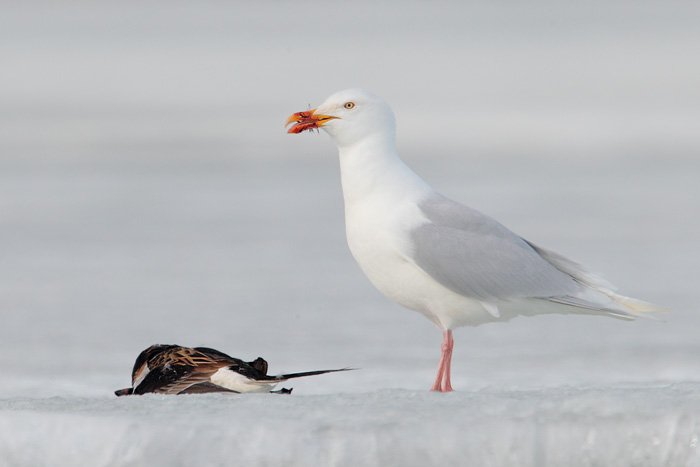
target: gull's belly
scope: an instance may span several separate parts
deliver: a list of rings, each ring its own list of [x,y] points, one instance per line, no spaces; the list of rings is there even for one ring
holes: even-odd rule
[[[494,319],[483,308],[478,301],[455,293],[441,285],[410,260],[411,243],[408,234],[412,226],[404,221],[412,216],[402,216],[402,224],[392,222],[392,216],[370,211],[346,216],[346,230],[348,245],[354,257],[363,271],[375,287],[385,295],[402,306],[419,312],[424,315],[439,327],[445,329],[468,325],[477,325]],[[415,216],[416,225],[423,220]]]

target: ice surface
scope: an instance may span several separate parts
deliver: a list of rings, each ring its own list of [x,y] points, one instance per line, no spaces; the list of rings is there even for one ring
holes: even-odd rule
[[[444,394],[393,389],[370,392],[309,396],[252,395],[244,397],[217,395],[168,397],[152,395],[114,399],[77,397],[38,399],[18,399],[0,402],[2,412],[0,450],[7,465],[73,465],[78,458],[81,465],[101,466],[192,465],[287,465],[291,466],[380,465],[424,466],[430,465],[607,466],[697,465],[700,424],[700,384],[681,384],[669,386],[613,386],[524,391],[483,390]]]
[[[699,290],[700,238],[700,66],[693,48],[700,41],[695,4],[564,2],[558,5],[400,2],[355,2],[352,9],[329,3],[143,2],[48,4],[14,2],[2,6],[0,96],[0,465],[439,465],[700,465],[697,449],[700,385]],[[621,293],[671,307],[663,322],[642,319],[632,323],[595,317],[545,316],[455,331],[452,395],[429,394],[439,355],[441,335],[427,320],[388,301],[372,288],[353,261],[345,243],[342,202],[335,150],[325,135],[287,135],[282,127],[286,116],[351,85],[365,87],[389,99],[398,114],[399,143],[404,159],[441,192],[491,215],[527,239],[586,264],[618,286]],[[111,391],[128,385],[132,363],[140,351],[155,342],[213,347],[242,359],[266,358],[273,373],[352,366],[361,370],[294,380],[294,395],[140,397],[116,399]]]

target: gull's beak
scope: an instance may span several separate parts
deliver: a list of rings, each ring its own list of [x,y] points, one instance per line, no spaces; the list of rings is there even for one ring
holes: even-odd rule
[[[286,121],[285,126],[295,123],[288,131],[288,133],[300,133],[304,131],[322,127],[327,122],[333,119],[336,119],[340,117],[337,117],[319,114],[315,114],[316,109],[298,112],[290,116]]]

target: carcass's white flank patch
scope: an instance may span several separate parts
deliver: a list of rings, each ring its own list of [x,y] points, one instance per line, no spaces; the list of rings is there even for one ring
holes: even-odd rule
[[[212,383],[226,388],[232,390],[243,393],[269,392],[278,384],[267,381],[260,381],[254,380],[234,371],[227,367],[225,367],[220,369],[210,377]]]

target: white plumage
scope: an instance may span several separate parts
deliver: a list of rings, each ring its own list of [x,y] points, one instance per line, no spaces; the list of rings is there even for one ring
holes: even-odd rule
[[[433,390],[449,391],[452,345],[452,329],[462,326],[474,326],[488,322],[509,320],[516,316],[549,313],[576,313],[605,315],[632,320],[646,312],[664,310],[651,304],[615,294],[611,285],[575,262],[524,240],[490,217],[444,197],[434,190],[399,159],[395,144],[395,120],[392,110],[384,100],[364,90],[352,89],[333,94],[316,109],[291,115],[287,123],[295,123],[288,132],[297,133],[314,128],[323,128],[338,147],[344,200],[347,241],[353,256],[372,283],[384,294],[401,305],[421,313],[444,331],[443,352]]]

